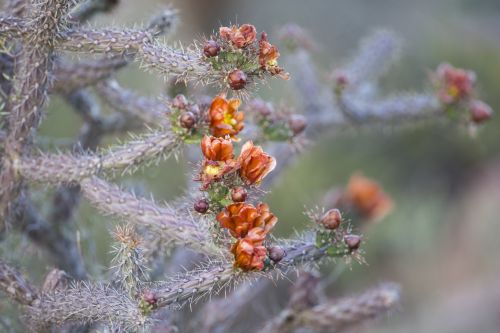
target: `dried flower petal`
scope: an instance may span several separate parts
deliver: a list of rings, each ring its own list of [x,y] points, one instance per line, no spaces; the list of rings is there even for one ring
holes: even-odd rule
[[[250,24],[244,24],[239,27],[235,26],[229,27],[219,27],[219,33],[222,38],[229,41],[237,48],[243,48],[249,45],[255,41],[257,32],[254,26]]]
[[[259,63],[262,69],[267,70],[271,68],[277,67],[277,59],[279,58],[280,54],[276,46],[273,45],[268,42],[267,35],[265,32],[262,32],[260,41],[259,42]]]

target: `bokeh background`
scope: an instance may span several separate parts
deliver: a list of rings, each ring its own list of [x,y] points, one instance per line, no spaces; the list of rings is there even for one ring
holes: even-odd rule
[[[144,22],[164,5],[171,3],[178,8],[182,19],[172,40],[188,44],[192,40],[231,22],[250,23],[273,34],[281,25],[292,22],[304,27],[318,45],[314,58],[322,81],[335,65],[343,64],[355,50],[360,39],[376,28],[385,28],[397,32],[405,41],[402,56],[383,80],[385,90],[421,89],[427,85],[428,73],[444,60],[456,66],[474,70],[478,74],[481,97],[499,113],[473,138],[461,127],[429,123],[417,126],[381,126],[340,134],[332,133],[313,145],[290,167],[286,169],[266,199],[280,220],[276,233],[285,236],[301,229],[306,220],[303,211],[317,205],[331,187],[344,185],[355,170],[379,181],[396,202],[395,210],[381,222],[369,228],[365,235],[367,265],[355,265],[339,274],[334,265],[323,267],[322,272],[329,280],[328,293],[333,297],[359,291],[387,280],[401,283],[403,294],[400,308],[390,316],[360,330],[369,332],[438,332],[443,333],[500,332],[500,108],[500,0],[345,0],[341,1],[323,0],[212,0],[142,1],[124,0],[114,13],[96,18],[96,25],[131,25]],[[159,199],[170,200],[183,193],[192,167],[181,157],[179,161],[168,161],[121,180],[125,184],[153,193]],[[82,250],[94,276],[104,275],[110,259],[109,221],[84,204],[79,211],[78,219]],[[42,130],[42,139],[48,147],[67,143],[79,130],[80,121],[61,100],[54,98]],[[24,249],[24,257],[19,262],[30,265],[29,274],[40,279],[51,264],[18,235],[2,245],[2,256],[12,256],[12,249]],[[126,86],[150,95],[161,94],[165,86],[161,79],[132,67],[119,73],[119,80]],[[300,105],[294,98],[293,84],[277,80],[257,93],[261,97],[275,102]],[[269,299],[268,304],[283,304],[287,299]],[[46,198],[47,192],[40,192],[40,202]]]

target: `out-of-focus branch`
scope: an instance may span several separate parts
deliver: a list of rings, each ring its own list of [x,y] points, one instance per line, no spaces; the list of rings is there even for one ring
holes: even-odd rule
[[[108,12],[115,8],[119,4],[119,0],[88,0],[83,2],[73,10],[70,14],[70,20],[83,23],[87,21],[97,14],[103,12]]]
[[[165,127],[168,126],[169,122],[166,115],[170,110],[169,106],[164,102],[158,99],[142,96],[119,85],[119,83],[115,80],[107,80],[101,82],[96,85],[96,90],[98,94],[104,102],[114,109],[134,118],[139,119],[145,123],[154,126],[161,125]]]
[[[0,259],[0,291],[6,294],[14,300],[19,303],[23,305],[32,305],[37,299],[39,291],[27,281],[18,270],[15,269],[6,264],[3,260]]]
[[[259,330],[259,332],[270,333],[283,333],[292,332],[297,329],[304,328],[316,331],[333,331],[337,332],[362,323],[380,316],[395,308],[399,302],[400,294],[399,286],[391,283],[387,283],[359,295],[337,300],[330,300],[311,307],[293,309],[292,307],[285,309],[282,313],[267,324],[263,330]]]
[[[94,85],[98,82],[107,78],[114,74],[117,70],[127,65],[127,61],[120,57],[116,57],[114,58],[103,58],[96,60],[90,60],[74,63],[61,59],[56,65],[53,72],[54,78],[53,86],[51,88],[51,92],[66,94],[71,93],[78,89]]]

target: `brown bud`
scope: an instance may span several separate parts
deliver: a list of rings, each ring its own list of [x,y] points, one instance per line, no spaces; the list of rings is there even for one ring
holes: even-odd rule
[[[144,301],[150,305],[155,306],[158,300],[154,292],[148,290],[144,292],[142,298]]]
[[[267,249],[268,251],[268,255],[271,260],[276,263],[280,262],[285,256],[286,254],[285,250],[282,247],[278,246],[272,246]]]
[[[247,82],[247,75],[243,71],[236,69],[229,73],[228,78],[227,76],[229,86],[234,90],[240,90],[244,88]]]
[[[478,100],[475,100],[471,102],[471,103],[469,111],[470,111],[471,120],[475,123],[478,124],[488,120],[491,118],[493,112],[490,106],[483,102]]]
[[[180,109],[185,109],[188,103],[188,102],[185,96],[181,94],[178,94],[172,101],[172,107]]]
[[[194,126],[196,122],[195,116],[193,113],[189,112],[183,112],[179,117],[179,122],[180,126],[187,129],[190,129]]]
[[[361,242],[361,237],[358,235],[351,234],[349,235],[345,235],[344,237],[344,241],[347,246],[348,246],[349,250],[354,251],[358,249],[359,249]]]
[[[307,125],[307,121],[305,117],[301,115],[297,114],[292,114],[289,118],[288,122],[289,126],[292,131],[294,136],[295,136],[303,132]]]
[[[241,186],[237,186],[231,189],[231,199],[235,202],[244,202],[246,199],[248,194],[245,188]]]
[[[204,199],[200,199],[196,201],[194,205],[194,210],[199,213],[201,214],[205,214],[208,211],[209,207],[209,203]]]
[[[332,209],[328,211],[322,216],[322,217],[320,221],[321,224],[327,229],[333,230],[338,228],[340,225],[342,221],[342,217],[340,211],[337,209]]]
[[[203,50],[203,54],[207,57],[214,57],[218,55],[220,51],[221,47],[220,46],[216,41],[212,40],[209,40],[205,42]]]

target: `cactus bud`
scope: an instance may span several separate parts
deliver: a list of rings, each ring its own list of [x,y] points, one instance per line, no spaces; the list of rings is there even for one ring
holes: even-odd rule
[[[187,129],[191,129],[195,124],[196,122],[195,115],[191,112],[183,112],[179,117],[179,122],[180,126]]]
[[[349,235],[345,235],[344,237],[344,241],[350,251],[354,251],[358,249],[359,249],[361,242],[361,237],[358,235],[351,234]]]
[[[203,50],[203,54],[207,57],[214,57],[218,55],[220,51],[221,47],[220,46],[216,41],[212,40],[209,40],[205,42]]]
[[[205,214],[208,211],[209,207],[209,203],[204,199],[200,199],[196,201],[194,205],[194,210],[199,213],[201,214]]]
[[[285,251],[282,247],[278,246],[272,246],[267,249],[269,258],[275,263],[277,263],[279,262],[285,257],[286,253]]]
[[[232,201],[237,202],[244,202],[246,199],[248,194],[245,188],[241,186],[238,186],[231,189],[231,197]]]
[[[305,117],[301,115],[297,114],[292,114],[289,118],[288,122],[289,126],[292,131],[294,136],[298,135],[303,132],[307,125],[307,121]]]
[[[474,100],[473,102],[472,100],[469,110],[472,123],[473,122],[477,124],[484,122],[490,119],[492,115],[493,112],[490,106],[483,102],[478,100]]]
[[[227,78],[228,79],[228,83],[231,89],[236,90],[240,90],[244,88],[247,82],[247,76],[243,71],[236,69],[229,73],[229,74]]]
[[[172,101],[172,107],[180,109],[185,109],[188,103],[188,102],[185,96],[181,94],[178,94]]]
[[[322,216],[322,217],[320,221],[321,224],[327,229],[333,230],[338,228],[340,225],[342,221],[342,217],[340,211],[337,209],[332,209],[328,211]]]

